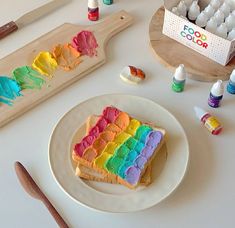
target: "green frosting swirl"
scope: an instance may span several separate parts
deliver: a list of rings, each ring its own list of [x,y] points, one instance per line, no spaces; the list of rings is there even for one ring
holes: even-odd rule
[[[41,78],[41,75],[36,71],[31,68],[32,67],[26,66],[24,66],[16,69],[12,72],[13,76],[13,77],[17,82],[20,85],[21,89],[41,89],[42,86],[45,82],[45,80]]]

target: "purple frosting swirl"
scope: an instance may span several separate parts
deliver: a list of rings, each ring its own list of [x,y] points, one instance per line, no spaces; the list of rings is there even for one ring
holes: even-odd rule
[[[149,159],[152,155],[155,149],[155,148],[147,146],[141,151],[141,155],[145,157],[147,159]]]
[[[162,133],[159,131],[151,131],[146,140],[146,146],[153,147],[155,147],[156,149],[156,147],[160,142],[162,138]]]
[[[145,165],[147,162],[147,160],[144,156],[140,155],[135,159],[134,164],[141,170],[143,170]]]
[[[136,185],[138,182],[140,178],[141,171],[138,167],[132,166],[127,169],[125,175],[126,173],[126,178],[125,176],[126,181],[132,185]]]
[[[141,155],[145,157],[147,159],[149,159],[153,154],[157,146],[161,141],[162,137],[162,133],[159,131],[153,131],[151,132],[150,132],[146,140],[146,145],[141,152]]]

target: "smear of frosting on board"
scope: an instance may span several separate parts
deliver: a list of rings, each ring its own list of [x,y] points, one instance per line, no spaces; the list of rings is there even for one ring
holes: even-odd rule
[[[81,31],[73,38],[72,43],[73,47],[83,55],[87,55],[91,57],[92,57],[95,55],[97,55],[97,51],[96,48],[98,48],[98,44],[95,37],[93,33],[89,31]]]
[[[57,63],[55,59],[52,57],[51,53],[47,52],[40,52],[36,58],[34,60],[32,65],[34,69],[35,69],[41,74],[50,77],[52,77],[54,72],[55,71],[57,67]]]
[[[24,66],[22,67],[16,68],[13,72],[13,77],[17,82],[20,85],[21,89],[41,89],[42,85],[46,82],[45,81],[39,73],[28,66]]]
[[[80,52],[75,49],[71,44],[66,44],[62,45],[60,44],[56,46],[55,46],[53,50],[53,57],[56,59],[57,63],[63,70],[68,71],[73,70],[76,66],[80,64],[81,60],[80,59]]]
[[[18,96],[22,96],[21,95],[20,93],[21,89],[17,82],[14,80],[8,77],[2,76],[0,76],[0,103],[4,103],[8,105],[12,105],[12,101]]]

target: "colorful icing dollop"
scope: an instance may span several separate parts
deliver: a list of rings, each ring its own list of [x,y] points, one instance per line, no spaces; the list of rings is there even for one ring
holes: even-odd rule
[[[62,69],[66,71],[70,71],[74,69],[81,63],[80,56],[81,54],[70,44],[66,44],[62,45],[60,44],[56,46],[55,46],[52,54],[55,59],[56,59],[57,63]]]
[[[14,78],[20,86],[22,90],[25,89],[41,89],[42,85],[46,82],[45,81],[39,73],[28,66],[24,66],[22,67],[16,68],[12,73]]]
[[[74,151],[77,155],[86,160],[93,163],[97,168],[103,169],[120,177],[132,185],[136,185],[139,181],[143,172],[153,156],[156,149],[163,139],[163,135],[162,132],[155,130],[149,126],[143,124],[139,121],[131,117],[126,113],[119,110],[113,107],[106,107],[103,112],[103,114],[91,130],[87,136],[83,138],[81,142],[75,146]],[[91,137],[91,140],[87,140],[87,137]]]
[[[8,105],[12,105],[13,104],[13,100],[17,97],[22,95],[20,93],[21,89],[18,83],[14,80],[5,76],[0,76],[0,103],[4,103]]]
[[[73,47],[79,52],[83,55],[86,55],[92,57],[97,55],[97,51],[96,49],[98,48],[98,44],[94,35],[91,31],[81,31],[73,38],[72,43]]]
[[[55,71],[57,67],[57,63],[55,59],[52,56],[50,52],[42,51],[44,52],[40,52],[34,60],[32,65],[34,69],[38,71],[39,73],[48,77],[52,77],[54,72]]]

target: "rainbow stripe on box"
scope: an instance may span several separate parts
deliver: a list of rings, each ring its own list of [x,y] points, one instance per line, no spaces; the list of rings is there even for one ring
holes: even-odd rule
[[[75,154],[85,160],[94,164],[94,166],[116,175],[123,179],[132,185],[136,185],[139,181],[147,163],[151,160],[155,150],[164,138],[162,132],[155,130],[149,126],[141,123],[141,122],[131,117],[126,113],[121,111],[114,107],[106,107],[103,111],[102,115],[99,119],[96,124],[81,141],[81,142],[75,145],[74,150]]]

